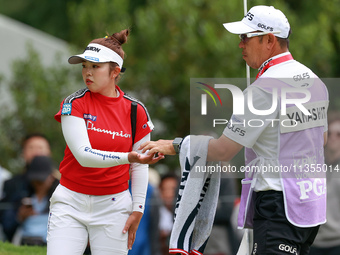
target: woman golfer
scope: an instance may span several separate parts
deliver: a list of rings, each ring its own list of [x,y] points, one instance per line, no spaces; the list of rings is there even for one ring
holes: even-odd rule
[[[67,145],[65,150],[64,157],[60,165],[61,180],[59,185],[51,198],[47,251],[47,255],[82,255],[89,241],[92,255],[125,255],[132,247],[137,229],[143,213],[148,179],[148,164],[157,162],[163,155],[155,157],[139,154],[138,147],[144,142],[150,140],[150,136],[153,126],[146,109],[140,102],[124,93],[117,85],[117,81],[122,68],[124,53],[122,46],[126,41],[129,31],[125,30],[110,36],[93,40],[80,55],[71,56],[68,61],[71,64],[82,63],[82,76],[87,87],[76,92],[65,98],[62,102],[60,111],[55,115],[55,119],[61,123],[62,131]],[[132,199],[128,189],[130,179],[132,187]]]

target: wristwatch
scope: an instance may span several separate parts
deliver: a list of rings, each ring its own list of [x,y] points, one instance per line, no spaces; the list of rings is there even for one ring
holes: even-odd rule
[[[183,138],[178,137],[174,139],[172,144],[173,144],[174,149],[177,155],[178,154],[179,154],[181,146],[183,139]]]

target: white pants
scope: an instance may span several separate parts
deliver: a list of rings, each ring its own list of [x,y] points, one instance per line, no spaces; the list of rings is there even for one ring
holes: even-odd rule
[[[128,233],[124,234],[122,232],[128,218],[132,211],[132,201],[130,192],[127,190],[117,194],[101,196],[95,196],[78,193],[70,190],[61,185],[59,185],[51,197],[50,213],[47,240],[47,255],[82,255],[88,243],[89,238],[92,255],[126,255],[128,251],[127,244]]]

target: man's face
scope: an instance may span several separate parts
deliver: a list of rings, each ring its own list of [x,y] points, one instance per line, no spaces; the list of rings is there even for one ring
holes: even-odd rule
[[[330,124],[328,130],[328,135],[327,148],[328,150],[336,152],[336,151],[340,151],[340,121],[335,121]]]
[[[239,48],[243,49],[242,50],[242,54],[243,58],[246,62],[251,68],[258,69],[264,61],[270,58],[266,56],[267,52],[265,51],[266,47],[264,38],[265,39],[267,35],[261,35],[263,36],[259,36],[248,38],[246,38],[239,43]]]
[[[34,157],[39,156],[49,156],[51,155],[50,146],[47,140],[42,137],[32,137],[25,142],[23,149],[23,157],[26,163],[30,163]]]
[[[176,179],[172,178],[167,178],[165,179],[164,179],[160,187],[160,191],[161,197],[163,200],[166,206],[170,208],[173,204],[175,200],[176,192],[178,186],[178,182]]]

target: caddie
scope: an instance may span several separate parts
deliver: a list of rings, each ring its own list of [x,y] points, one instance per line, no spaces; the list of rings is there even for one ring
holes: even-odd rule
[[[271,6],[253,6],[241,21],[222,24],[228,31],[239,36],[241,40],[238,47],[242,49],[242,57],[250,67],[258,70],[255,82],[243,91],[244,98],[252,97],[250,105],[245,99],[243,115],[233,115],[223,133],[218,139],[211,139],[208,146],[208,161],[230,161],[245,146],[245,166],[255,166],[259,171],[247,173],[242,182],[242,191],[238,222],[239,228],[252,228],[254,233],[253,254],[308,254],[320,225],[326,222],[326,187],[325,174],[322,169],[324,162],[324,146],[327,141],[327,123],[328,91],[323,82],[308,68],[294,59],[289,50],[290,25],[285,15],[279,10]],[[180,148],[180,139],[152,141],[142,144],[143,151],[149,150],[149,154],[158,152],[173,156]],[[257,127],[246,125],[253,119],[263,120],[264,125]],[[286,171],[261,171],[261,168],[272,166],[276,169],[283,169]],[[233,125],[238,127],[243,132],[235,132]],[[265,119],[281,120],[270,122]]]

